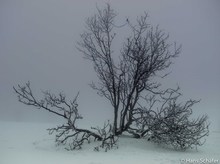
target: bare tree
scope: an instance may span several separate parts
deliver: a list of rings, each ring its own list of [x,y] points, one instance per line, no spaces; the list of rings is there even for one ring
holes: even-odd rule
[[[64,144],[69,146],[65,149],[67,150],[81,149],[84,142],[90,143],[91,139],[101,141],[101,145],[98,147],[95,147],[95,150],[99,150],[99,147],[105,150],[106,152],[114,147],[118,147],[117,145],[118,137],[114,135],[112,130],[112,126],[109,121],[104,124],[103,128],[95,127],[97,128],[91,127],[91,130],[83,129],[77,127],[77,121],[84,118],[79,114],[78,109],[77,98],[79,94],[72,100],[68,102],[65,95],[63,93],[59,93],[58,96],[52,94],[48,91],[43,91],[44,97],[43,99],[37,100],[33,94],[30,85],[30,81],[24,86],[17,85],[19,86],[17,88],[13,87],[14,91],[18,94],[18,100],[24,104],[36,107],[40,109],[41,108],[58,116],[63,118],[67,122],[60,126],[53,128],[48,129],[50,135],[51,134],[56,133],[56,141],[57,145]]]
[[[176,102],[180,95],[178,92],[180,88],[175,89],[160,90],[161,84],[153,80],[167,69],[171,65],[173,60],[180,52],[181,46],[173,45],[169,43],[169,35],[158,28],[160,27],[153,28],[148,22],[148,16],[146,13],[142,16],[137,18],[135,26],[128,19],[125,25],[131,29],[131,35],[126,40],[121,51],[118,55],[113,52],[112,45],[113,41],[117,35],[114,30],[116,27],[114,21],[116,14],[107,3],[107,7],[103,10],[98,9],[98,13],[87,20],[86,25],[87,31],[81,35],[81,42],[78,43],[78,48],[92,63],[99,79],[99,83],[90,85],[102,96],[108,99],[112,104],[114,112],[114,134],[119,135],[126,131],[132,134],[136,137],[142,137],[149,133],[146,132],[156,133],[156,126],[160,132],[164,130],[164,125],[166,125],[165,129],[171,127],[171,125],[180,126],[179,124],[187,128],[178,133],[171,130],[164,134],[168,137],[170,133],[178,135],[183,134],[184,141],[178,144],[182,148],[187,148],[194,144],[199,145],[199,140],[208,134],[208,127],[205,127],[207,116],[203,116],[199,119],[193,121],[189,121],[189,117],[192,113],[191,107],[198,101],[189,100],[182,106]],[[150,104],[150,109],[140,107],[143,100]],[[167,143],[174,140],[171,144],[178,141],[178,137],[172,138],[170,134],[170,139],[166,141],[160,141]],[[159,111],[155,111],[155,103],[163,102]],[[140,130],[133,128],[138,125],[147,128],[140,134]],[[167,76],[166,72],[161,78]],[[157,135],[162,137],[162,132]],[[154,99],[159,96],[159,100]],[[149,113],[147,117],[143,115]],[[118,61],[113,60],[117,57]]]
[[[127,20],[127,25],[131,30],[131,35],[126,40],[119,56],[119,62],[115,62],[113,59],[114,52],[112,49],[112,43],[117,34],[112,30],[115,28],[114,21],[116,15],[108,3],[107,6],[103,11],[98,9],[98,13],[87,20],[86,32],[81,35],[82,40],[78,44],[78,48],[85,56],[85,57],[93,62],[95,70],[99,79],[98,85],[94,84],[90,85],[102,96],[108,99],[112,104],[114,112],[114,133],[117,135],[121,134],[129,128],[132,123],[132,119],[133,113],[141,96],[147,92],[153,92],[161,85],[152,81],[157,74],[169,67],[172,62],[172,59],[176,57],[180,52],[180,47],[173,46],[175,50],[171,51],[171,46],[168,42],[169,36],[157,27],[155,29],[149,25],[147,20],[148,16],[146,13],[137,19],[137,24],[133,25]],[[156,94],[162,93],[160,92]]]
[[[162,90],[159,82],[154,79],[159,77],[163,78],[168,75],[167,70],[173,62],[173,59],[177,57],[181,50],[181,46],[177,46],[176,43],[171,44],[169,41],[169,35],[159,28],[159,26],[154,27],[148,23],[148,17],[147,13],[137,18],[135,25],[127,19],[125,24],[119,27],[124,28],[126,27],[130,29],[130,34],[125,40],[120,52],[116,53],[112,48],[113,42],[117,36],[116,29],[120,26],[116,26],[114,21],[117,15],[108,3],[106,7],[102,10],[97,7],[97,14],[87,19],[85,32],[81,34],[81,39],[78,43],[77,49],[84,54],[84,57],[92,62],[99,81],[98,83],[92,83],[91,87],[97,91],[102,96],[109,100],[113,108],[113,113],[114,117],[112,126],[109,122],[102,128],[93,128],[90,130],[77,128],[76,121],[82,118],[78,112],[76,98],[68,104],[63,94],[56,96],[48,92],[44,92],[45,98],[42,100],[36,100],[32,93],[29,82],[24,88],[18,85],[18,89],[13,88],[18,95],[19,101],[25,104],[44,109],[66,119],[67,123],[59,127],[50,129],[50,132],[57,132],[56,139],[57,143],[66,143],[68,139],[71,139],[70,145],[70,149],[80,148],[84,141],[88,141],[92,137],[102,142],[101,147],[107,150],[115,146],[118,136],[125,132],[132,134],[135,138],[145,137],[154,142],[172,145],[176,148],[185,149],[195,145],[201,145],[200,139],[208,135],[207,116],[203,116],[195,120],[188,119],[192,113],[191,107],[198,101],[190,100],[183,104],[176,102],[180,95],[179,88]]]
[[[99,135],[89,130],[85,129],[78,128],[76,124],[77,121],[82,118],[78,111],[78,106],[77,101],[78,93],[77,95],[73,100],[68,102],[66,99],[65,95],[61,93],[58,94],[58,96],[47,91],[43,92],[44,96],[44,98],[39,100],[34,96],[30,87],[30,82],[29,82],[24,86],[20,86],[19,84],[17,88],[13,87],[14,91],[17,93],[19,101],[24,104],[36,107],[36,108],[43,109],[56,115],[63,118],[66,122],[66,123],[62,125],[55,128],[47,129],[49,130],[49,134],[56,132],[56,142],[58,145],[61,144],[68,144],[69,146],[68,150],[79,149],[81,149],[82,144],[86,141],[89,142],[91,137],[97,140],[101,141],[102,137]]]
[[[146,137],[150,141],[156,142],[156,143],[161,144],[172,145],[175,149],[179,149],[186,150],[184,149],[200,146],[204,144],[205,140],[202,141],[201,139],[209,134],[209,129],[208,131],[209,124],[207,121],[208,117],[205,115],[199,118],[194,119],[189,117],[192,115],[192,111],[191,107],[195,104],[199,102],[195,100],[189,100],[184,103],[182,102],[178,102],[178,100],[181,95],[179,92],[179,88],[175,89],[176,90],[170,89],[166,90],[164,93],[159,95],[159,100],[155,95],[149,98],[146,98],[147,105],[138,107],[135,112],[135,116],[133,118],[136,123],[135,127],[130,128],[133,134],[138,138],[142,137]],[[155,105],[157,110],[155,112]]]

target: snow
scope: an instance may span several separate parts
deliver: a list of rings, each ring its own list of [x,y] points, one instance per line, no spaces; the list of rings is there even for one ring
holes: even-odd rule
[[[94,146],[98,144],[97,142],[84,145],[82,150],[68,151],[60,146],[56,146],[54,142],[54,136],[48,135],[47,129],[56,126],[56,124],[46,123],[32,123],[10,122],[0,122],[0,164],[138,164],[142,163],[149,164],[170,164],[193,163],[204,163],[205,160],[208,163],[220,163],[220,131],[212,131],[207,139],[206,143],[202,147],[198,147],[198,150],[188,150],[183,152],[170,149],[154,144],[143,139],[135,139],[124,136],[119,139],[119,149],[114,149],[107,152],[102,151],[98,152],[93,151]]]

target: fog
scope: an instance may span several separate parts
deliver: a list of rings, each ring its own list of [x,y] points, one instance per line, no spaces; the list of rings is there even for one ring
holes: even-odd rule
[[[81,113],[85,116],[85,122],[95,124],[112,117],[111,107],[108,101],[98,96],[95,91],[90,88],[88,84],[96,78],[92,65],[89,61],[83,59],[83,55],[76,50],[76,43],[80,38],[80,33],[83,32],[86,18],[95,13],[97,5],[101,7],[105,5],[105,1],[97,0],[40,0],[36,1],[32,0],[0,0],[0,120],[15,121],[53,122],[58,121],[57,117],[43,111],[19,103],[12,87],[30,81],[33,89],[37,97],[41,97],[41,90],[49,90],[55,93],[62,91],[70,98],[75,96],[79,90],[81,92],[78,100]],[[108,0],[119,15],[115,22],[119,25],[123,24],[127,18],[134,21],[136,16],[140,15],[146,10],[149,14],[149,22],[155,25],[159,24],[161,28],[170,34],[170,40],[182,44],[182,52],[173,65],[168,70],[173,72],[164,81],[164,85],[173,87],[180,86],[185,99],[201,99],[200,103],[195,105],[194,110],[194,115],[208,114],[209,116],[212,128],[220,130],[220,64],[220,1],[216,0],[204,1],[206,0],[188,0],[184,1],[176,0],[139,0],[135,1],[131,0]],[[121,44],[119,41],[117,49],[120,50]]]

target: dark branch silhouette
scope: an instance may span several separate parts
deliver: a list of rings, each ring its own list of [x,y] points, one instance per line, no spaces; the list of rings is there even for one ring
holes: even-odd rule
[[[87,19],[86,24],[85,32],[80,35],[81,39],[77,44],[77,49],[83,54],[85,58],[92,62],[99,81],[97,83],[93,82],[91,86],[94,90],[98,91],[98,94],[110,101],[114,116],[112,124],[108,122],[103,128],[81,129],[76,126],[76,121],[83,118],[78,111],[78,105],[76,101],[78,95],[71,101],[67,103],[65,95],[61,93],[57,96],[48,92],[43,92],[44,98],[39,100],[34,96],[30,87],[30,82],[23,86],[19,86],[13,90],[17,93],[19,102],[43,109],[65,119],[66,123],[58,127],[49,129],[50,133],[56,132],[56,142],[59,144],[69,144],[68,150],[79,149],[85,141],[90,142],[91,137],[102,142],[101,147],[95,147],[96,152],[102,147],[106,151],[117,146],[117,141],[119,136],[124,133],[132,134],[136,138],[144,137],[153,142],[170,145],[177,149],[186,149],[195,146],[199,146],[204,143],[201,139],[209,134],[208,128],[207,115],[196,119],[190,119],[192,112],[191,107],[199,101],[189,100],[184,103],[178,101],[181,94],[179,88],[175,89],[170,88],[163,90],[158,78],[164,78],[169,74],[168,70],[176,57],[180,54],[181,47],[175,43],[170,43],[169,39],[169,35],[159,28],[159,26],[153,27],[148,21],[148,14],[146,13],[136,19],[136,24],[127,19],[125,24],[118,26],[115,25],[116,14],[109,4],[102,10],[97,7],[97,13]],[[117,36],[116,29],[127,27],[131,32],[125,39],[120,51],[116,53],[113,48],[113,43]]]
[[[148,16],[146,13],[137,19],[137,24],[133,25],[128,21],[127,25],[131,31],[131,36],[127,37],[120,54],[119,61],[115,62],[113,59],[114,52],[112,49],[112,43],[117,34],[114,31],[114,19],[116,16],[115,12],[111,9],[109,3],[104,10],[98,10],[98,14],[88,19],[86,23],[86,29],[88,30],[81,35],[81,42],[78,43],[78,48],[85,56],[85,57],[93,62],[95,70],[99,79],[99,83],[91,85],[93,89],[97,90],[100,95],[108,99],[112,104],[114,112],[114,133],[117,135],[121,134],[125,131],[127,131],[132,122],[132,116],[140,97],[147,92],[152,92],[159,87],[159,84],[152,82],[153,77],[163,71],[171,65],[172,61],[180,52],[180,47],[173,46],[175,50],[171,51],[171,46],[168,42],[169,36],[157,27],[155,29],[148,24]]]
[[[200,101],[189,100],[184,103],[183,102],[179,103],[178,100],[181,95],[179,92],[179,87],[175,90],[168,89],[161,95],[159,100],[154,96],[149,98],[145,97],[145,101],[149,104],[145,106],[141,106],[135,110],[135,114],[133,118],[136,123],[136,127],[129,128],[130,130],[129,132],[137,138],[144,137],[148,138],[148,140],[161,144],[171,145],[176,149],[181,149],[183,150],[203,145],[205,140],[202,141],[201,139],[209,134],[209,129],[208,131],[209,124],[207,121],[208,117],[205,115],[199,118],[194,119],[189,117],[192,115],[192,111],[191,107]],[[156,105],[157,110],[154,109]]]
[[[55,128],[47,129],[49,130],[49,134],[56,133],[56,143],[59,144],[65,144],[69,143],[70,149],[80,149],[82,145],[85,141],[89,141],[92,136],[95,140],[102,140],[102,137],[98,134],[86,129],[81,129],[76,126],[76,122],[83,117],[79,114],[78,109],[77,99],[78,95],[71,101],[67,102],[65,95],[61,93],[58,94],[58,96],[54,95],[47,91],[43,92],[44,96],[44,98],[39,100],[37,100],[33,94],[31,89],[30,86],[30,82],[29,82],[24,86],[20,86],[19,84],[17,88],[13,87],[18,96],[18,100],[23,103],[27,105],[33,106],[38,108],[41,109],[41,108],[50,112],[56,115],[65,119],[66,123],[62,125]]]

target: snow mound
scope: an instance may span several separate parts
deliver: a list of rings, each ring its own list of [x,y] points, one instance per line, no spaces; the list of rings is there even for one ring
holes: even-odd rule
[[[154,144],[143,139],[136,139],[125,136],[122,136],[119,140],[119,149],[114,149],[107,152],[102,151],[98,152],[93,151],[94,146],[98,144],[97,142],[84,145],[82,150],[70,151],[66,151],[63,147],[55,145],[54,136],[49,136],[46,130],[48,128],[56,126],[52,124],[34,123],[1,122],[0,123],[0,164],[137,164],[141,163],[152,164],[174,164],[189,163],[193,161],[215,160],[213,163],[220,163],[220,132],[216,131],[210,132],[210,136],[208,137],[206,142],[202,147],[198,147],[198,150],[188,150],[183,152],[170,149]]]

